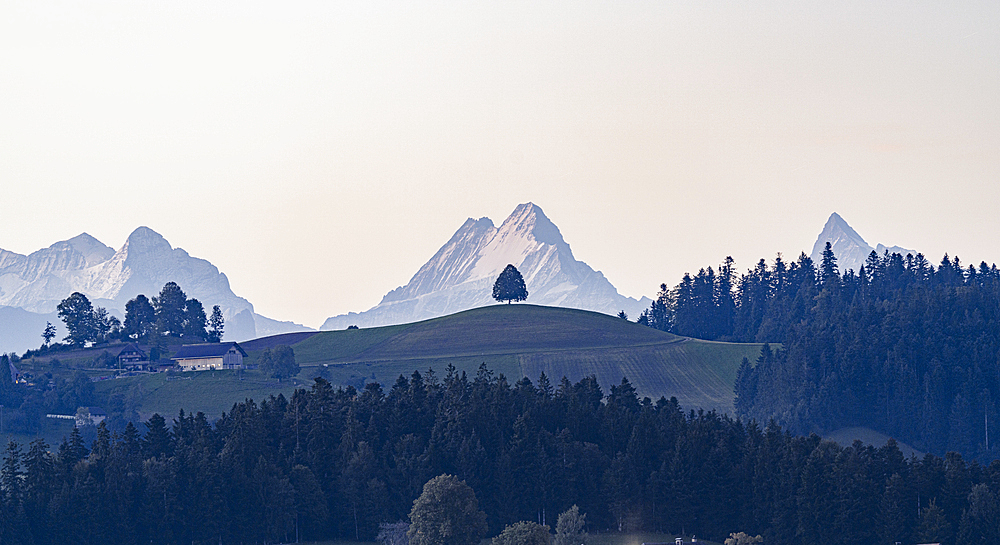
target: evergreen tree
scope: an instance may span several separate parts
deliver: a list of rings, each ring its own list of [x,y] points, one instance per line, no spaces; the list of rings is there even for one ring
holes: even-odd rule
[[[968,506],[963,512],[955,545],[983,545],[1000,543],[1000,506],[995,495],[986,484],[980,484],[973,487],[968,499]]]
[[[190,298],[186,300],[184,315],[184,336],[199,340],[204,340],[208,337],[208,333],[206,329],[206,314],[203,306],[200,301],[194,298]]]
[[[56,329],[51,323],[47,321],[46,326],[43,331],[42,336],[44,342],[44,346],[47,347],[50,345],[51,341],[56,335]]]
[[[214,305],[208,323],[209,328],[207,341],[217,343],[222,341],[224,333],[224,319],[223,314],[219,305]]]
[[[839,283],[840,277],[837,264],[837,259],[832,249],[831,243],[827,240],[822,255],[819,280],[822,285],[826,287],[832,286]]]
[[[159,295],[153,298],[152,303],[155,310],[156,317],[163,334],[178,337],[183,334],[185,321],[185,306],[187,302],[187,297],[178,285],[174,282],[169,282],[164,285]]]
[[[126,313],[123,327],[124,333],[128,338],[139,341],[147,339],[150,335],[156,320],[156,312],[146,295],[140,294],[128,301],[125,308]]]

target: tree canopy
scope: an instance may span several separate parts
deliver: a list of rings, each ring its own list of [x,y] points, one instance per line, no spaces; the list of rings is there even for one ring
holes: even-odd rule
[[[509,304],[512,301],[523,301],[527,299],[528,293],[523,278],[521,274],[514,265],[508,264],[498,277],[494,284],[492,294],[493,298],[499,302],[505,301]]]
[[[65,340],[76,346],[82,346],[86,343],[96,339],[96,331],[93,306],[86,296],[79,292],[75,292],[58,304],[57,308],[59,317],[65,322],[68,332]]]
[[[986,463],[997,456],[996,441],[986,441],[990,426],[1000,421],[1000,280],[996,265],[963,266],[957,257],[944,256],[939,266],[933,267],[924,256],[871,252],[860,270],[840,272],[831,244],[826,244],[818,267],[804,254],[788,262],[779,254],[770,265],[763,259],[738,278],[728,257],[717,273],[711,266],[685,276],[673,289],[663,285],[656,301],[639,318],[640,323],[678,334],[711,340],[773,343],[755,360],[748,359],[740,367],[735,386],[735,407],[739,416],[765,422],[772,418],[794,433],[829,432],[842,428],[866,427],[897,438],[920,450],[941,455],[953,450]]]
[[[293,349],[289,346],[285,345],[279,345],[272,348],[267,348],[263,350],[259,357],[258,362],[259,369],[268,376],[281,379],[289,378],[298,374],[300,370],[300,366],[296,363]]]
[[[526,521],[522,521],[511,525],[506,526],[502,532],[492,540],[492,545],[550,545],[551,537],[548,526],[534,522]]]
[[[485,512],[479,511],[478,502],[473,489],[453,475],[443,474],[428,481],[424,486],[421,495],[414,501],[410,516],[411,523],[408,531],[409,545],[476,545],[487,531]]]
[[[186,295],[176,283],[171,281],[166,283],[158,296],[153,297],[152,302],[155,309],[157,318],[164,333],[179,338],[185,330],[185,308],[187,301]]]
[[[884,543],[978,543],[977,535],[995,541],[1000,462],[984,466],[955,454],[905,458],[893,441],[877,448],[859,443],[843,447],[815,436],[793,436],[772,423],[765,427],[712,412],[682,410],[675,399],[639,399],[626,380],[606,396],[594,377],[560,381],[557,388],[523,378],[514,383],[484,367],[473,378],[449,368],[442,376],[414,372],[384,391],[379,383],[336,389],[323,379],[291,395],[239,403],[213,422],[204,415],[181,412],[170,420],[154,414],[143,427],[113,424],[111,417],[85,433],[76,427],[60,445],[9,446],[3,455],[9,486],[0,478],[6,508],[0,511],[3,542],[43,545],[66,543],[136,544],[292,542],[297,530],[304,541],[372,541],[384,522],[405,520],[408,513],[432,543],[473,543],[519,523],[560,512],[555,539],[563,543],[586,524],[593,529],[694,534],[720,544],[737,529],[773,545]],[[82,371],[77,377],[78,396],[58,387],[67,408],[45,405],[56,414],[91,405],[94,385]],[[23,385],[7,383],[27,399],[35,395]],[[5,408],[5,430],[12,430],[16,418]],[[31,403],[49,403],[48,395]]]
[[[127,337],[134,340],[144,340],[148,338],[155,324],[156,318],[156,313],[154,308],[147,297],[142,294],[138,294],[137,296],[126,303],[126,311],[124,325],[124,332]]]

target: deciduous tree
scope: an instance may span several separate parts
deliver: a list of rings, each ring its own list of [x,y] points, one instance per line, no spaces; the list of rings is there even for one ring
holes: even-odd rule
[[[574,504],[571,508],[559,515],[557,521],[554,545],[579,545],[586,542],[587,534],[585,529],[586,519],[586,515],[580,513],[578,506]]]
[[[492,545],[549,545],[551,540],[548,526],[532,522],[521,521],[511,525],[506,526],[502,532],[492,540]]]
[[[508,264],[498,277],[493,287],[493,298],[498,301],[507,301],[508,305],[512,301],[523,301],[527,299],[528,293],[523,278],[521,274],[514,265]]]
[[[445,474],[434,478],[426,483],[420,496],[415,500],[410,514],[411,524],[408,534],[410,545],[475,545],[487,530],[485,513],[479,510],[478,501],[473,490],[463,481],[452,475]]]
[[[68,334],[65,339],[75,346],[80,347],[95,339],[94,308],[87,296],[79,292],[75,292],[57,305],[58,314],[67,326]]]
[[[269,348],[264,350],[259,357],[258,366],[262,372],[271,377],[281,379],[289,378],[298,374],[300,370],[300,366],[296,363],[293,349],[289,346],[285,345],[279,345],[273,348]]]

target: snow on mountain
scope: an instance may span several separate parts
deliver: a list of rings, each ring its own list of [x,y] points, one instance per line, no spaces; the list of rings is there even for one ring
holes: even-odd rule
[[[133,231],[121,248],[117,252],[86,233],[25,256],[0,249],[0,305],[17,308],[38,315],[51,315],[60,301],[76,291],[83,293],[97,305],[103,306],[119,316],[124,315],[125,304],[140,293],[150,297],[156,295],[168,281],[176,282],[188,296],[199,299],[209,312],[213,305],[219,304],[226,320],[225,339],[230,340],[245,340],[261,335],[308,330],[303,326],[289,322],[280,322],[255,314],[252,303],[232,292],[227,276],[208,261],[190,256],[185,250],[172,247],[166,239],[148,227],[140,227]],[[25,339],[26,345],[14,347],[6,340],[0,351],[20,351],[40,345],[39,338]],[[6,317],[25,316],[9,311],[0,315],[0,328],[8,328]]]
[[[652,302],[647,297],[638,300],[620,295],[602,273],[575,259],[569,246],[554,223],[549,220],[538,205],[528,203],[519,205],[498,229],[489,218],[468,219],[451,238],[406,284],[387,293],[379,304],[368,311],[331,317],[321,326],[322,330],[343,329],[350,325],[369,327],[418,321],[495,303],[492,297],[492,286],[496,278],[507,264],[514,264],[523,276],[529,293],[528,303],[576,308],[614,314],[624,309],[630,316],[636,316]]]
[[[881,257],[885,252],[916,255],[917,252],[897,246],[888,247],[880,243],[873,249],[838,213],[832,213],[815,243],[810,256],[817,266],[821,261],[826,242],[830,242],[832,250],[837,258],[838,267],[842,274],[852,268],[856,273],[873,250]]]

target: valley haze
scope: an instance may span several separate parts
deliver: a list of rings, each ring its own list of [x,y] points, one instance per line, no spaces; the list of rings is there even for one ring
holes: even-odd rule
[[[491,2],[463,5],[348,2],[245,5],[233,2],[128,3],[98,0],[57,10],[44,2],[0,3],[0,104],[0,186],[4,202],[0,246],[23,255],[85,232],[116,249],[140,225],[149,226],[192,255],[211,259],[259,315],[317,326],[330,316],[375,307],[391,287],[404,285],[467,217],[502,219],[520,202],[539,203],[567,237],[577,258],[600,270],[621,294],[653,296],[658,286],[732,255],[741,270],[781,249],[788,256],[809,250],[819,226],[836,210],[871,241],[919,249],[935,262],[945,251],[969,261],[997,261],[1000,193],[1000,7],[995,3],[769,3],[730,5],[696,2]]]

